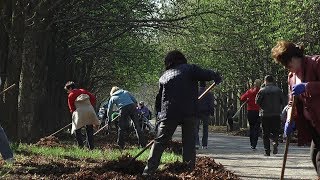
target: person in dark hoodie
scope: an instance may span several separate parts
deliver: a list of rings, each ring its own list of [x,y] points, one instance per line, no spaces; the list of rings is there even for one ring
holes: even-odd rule
[[[282,111],[282,107],[285,103],[284,97],[281,89],[274,84],[274,80],[272,76],[268,75],[265,78],[265,87],[261,88],[258,93],[256,97],[256,102],[260,107],[260,116],[262,121],[263,135],[263,140],[265,152],[265,156],[270,156],[270,139],[272,140],[273,150],[273,154],[278,154],[278,139],[280,131],[281,126],[281,122],[280,115]]]
[[[194,169],[196,156],[195,143],[195,132],[198,96],[198,81],[207,81],[214,80],[216,84],[219,84],[222,80],[219,74],[213,71],[203,69],[195,65],[187,64],[187,60],[183,54],[179,51],[175,50],[168,53],[165,58],[164,62],[166,70],[160,78],[159,83],[160,85],[158,94],[156,99],[161,102],[156,102],[157,107],[162,106],[158,116],[159,120],[159,125],[157,135],[152,146],[148,161],[142,175],[147,176],[154,174],[159,165],[162,154],[178,125],[182,126],[183,162],[187,163],[190,169]]]
[[[230,104],[227,110],[227,122],[229,126],[229,131],[232,132],[233,130],[233,117],[235,114],[235,109],[233,104]]]
[[[110,98],[107,110],[108,116],[108,121],[112,120],[112,109],[113,105],[116,105],[119,110],[119,118],[118,127],[119,125],[118,134],[118,139],[117,141],[119,148],[123,149],[125,145],[124,136],[125,138],[125,133],[129,128],[129,122],[131,117],[132,122],[133,120],[135,130],[138,138],[139,144],[141,147],[145,147],[146,143],[146,141],[142,131],[140,122],[139,121],[138,111],[136,110],[137,104],[137,102],[135,98],[127,91],[119,88],[120,87],[115,86],[111,88],[110,94],[111,98]]]
[[[200,123],[202,120],[203,126],[202,147],[203,149],[207,149],[208,143],[208,127],[209,123],[210,115],[213,116],[214,114],[214,98],[212,93],[210,92],[208,92],[203,98],[198,101],[198,112],[197,119],[198,117],[196,128],[196,149],[198,149],[200,145],[199,134],[199,129]],[[204,81],[200,81],[199,92],[199,97],[206,89],[206,82]]]

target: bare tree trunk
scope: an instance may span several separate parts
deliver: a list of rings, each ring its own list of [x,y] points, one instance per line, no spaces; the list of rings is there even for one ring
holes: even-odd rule
[[[35,24],[33,28],[28,29],[25,34],[24,39],[23,45],[22,62],[22,66],[20,78],[20,89],[18,105],[18,109],[19,121],[18,125],[19,129],[19,139],[25,141],[29,142],[38,138],[40,134],[43,134],[43,130],[42,126],[46,120],[40,118],[41,113],[44,109],[48,108],[45,103],[46,90],[45,85],[48,76],[46,63],[47,57],[48,45],[51,39],[51,33],[45,31],[40,21],[35,16]]]
[[[7,67],[5,67],[5,72],[7,76],[5,83],[5,88],[15,83],[18,85],[9,92],[5,94],[3,99],[4,105],[4,113],[3,111],[4,124],[7,133],[9,137],[16,139],[17,135],[17,125],[18,119],[17,115],[18,95],[19,92],[18,89],[19,78],[21,69],[21,64],[22,56],[21,58],[22,50],[22,45],[24,33],[24,18],[22,14],[21,14],[23,6],[21,2],[15,0],[10,2],[12,4],[8,4],[7,8],[11,8],[11,10],[7,10],[9,19],[6,19],[6,22],[11,22],[6,24],[6,29],[8,32],[8,50]]]

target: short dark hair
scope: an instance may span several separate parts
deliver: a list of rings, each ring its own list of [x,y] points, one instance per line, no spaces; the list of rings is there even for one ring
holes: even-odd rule
[[[75,83],[72,81],[68,81],[65,85],[64,89],[67,90],[69,90],[71,87],[71,89],[75,89],[76,87]]]
[[[265,76],[265,81],[270,83],[274,82],[274,80],[273,76],[269,75]]]
[[[200,81],[199,86],[200,87],[206,87],[206,82],[204,81]]]
[[[187,63],[187,59],[185,57],[180,51],[176,50],[172,51],[168,52],[168,53],[165,58],[165,66],[166,70],[170,69],[176,66],[181,64],[185,64]]]

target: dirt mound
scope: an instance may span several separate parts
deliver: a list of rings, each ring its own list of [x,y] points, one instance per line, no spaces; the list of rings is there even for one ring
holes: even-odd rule
[[[47,147],[61,146],[60,142],[58,138],[54,136],[49,136],[47,137],[41,138],[36,144],[36,145],[41,146],[49,146]]]
[[[221,180],[237,180],[239,178],[231,172],[225,169],[223,165],[215,163],[214,158],[203,157],[197,158],[196,164],[196,168],[192,171],[186,163],[177,162],[165,165],[162,169],[157,171],[153,176],[147,178],[140,176],[146,164],[145,162],[139,161],[134,161],[129,164],[131,157],[127,155],[125,155],[118,159],[110,161],[102,160],[93,161],[84,159],[73,159],[71,160],[62,158],[58,159],[39,156],[28,156],[15,163],[16,167],[8,172],[5,178],[12,179],[65,179],[69,180],[74,179],[119,179],[123,180],[140,179],[158,179],[162,180],[175,179],[189,179],[193,180],[197,179],[210,180],[214,179]]]
[[[106,149],[114,149],[118,148],[117,141],[117,135],[115,131],[113,133],[113,131],[106,135],[102,133],[102,134],[95,136],[94,140],[96,148],[105,150]],[[76,143],[76,139],[72,140],[75,141],[72,144],[71,138],[67,136],[67,137],[63,135],[64,136],[57,136],[59,137],[51,136],[43,138],[42,138],[35,144],[39,146],[54,147],[66,147],[69,145]],[[166,151],[172,152],[176,154],[182,154],[182,143],[179,141],[171,140],[173,141],[169,141]],[[138,140],[135,134],[129,134],[131,135],[127,136],[126,143],[126,148],[135,148],[138,144]],[[147,138],[149,142],[150,141],[154,139],[154,135],[149,133],[146,134],[146,140]],[[66,138],[67,142],[63,142]]]

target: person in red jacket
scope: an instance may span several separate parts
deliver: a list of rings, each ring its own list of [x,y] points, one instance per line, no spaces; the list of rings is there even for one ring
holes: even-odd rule
[[[68,104],[70,112],[72,115],[72,121],[73,123],[72,134],[74,129],[75,131],[76,139],[79,146],[83,148],[84,144],[81,131],[81,126],[84,125],[86,126],[86,130],[87,140],[88,144],[87,145],[89,149],[93,149],[94,147],[93,132],[93,125],[97,125],[98,118],[97,120],[97,118],[93,107],[95,106],[96,102],[96,97],[85,89],[77,89],[74,82],[71,81],[67,82],[64,88],[67,92],[69,94],[68,97]],[[87,99],[87,103],[85,102],[86,98],[79,100],[81,94],[84,98],[87,94],[87,98],[89,97],[89,102],[88,99]],[[85,108],[81,107],[82,108],[79,107],[83,105],[83,103]],[[78,110],[77,107],[76,102],[77,104],[78,102]]]
[[[318,176],[320,176],[320,105],[320,56],[318,55],[309,56],[305,54],[303,46],[301,46],[291,42],[282,40],[277,42],[277,44],[272,48],[271,53],[273,59],[289,70],[288,78],[289,90],[289,108],[292,108],[292,102],[295,95],[295,102],[296,110],[293,114],[293,117],[287,119],[284,129],[284,135],[290,135],[293,131],[296,124],[298,131],[301,127],[305,129],[305,133],[309,133],[312,137],[311,150],[311,158]],[[290,117],[288,113],[288,117]]]
[[[260,125],[261,123],[259,117],[259,109],[260,109],[259,105],[256,104],[255,100],[256,96],[260,89],[261,81],[258,79],[256,79],[252,88],[248,90],[241,96],[240,100],[242,101],[246,101],[247,103],[247,117],[249,122],[250,134],[250,139],[251,149],[255,151],[256,147],[257,144],[260,131]]]

